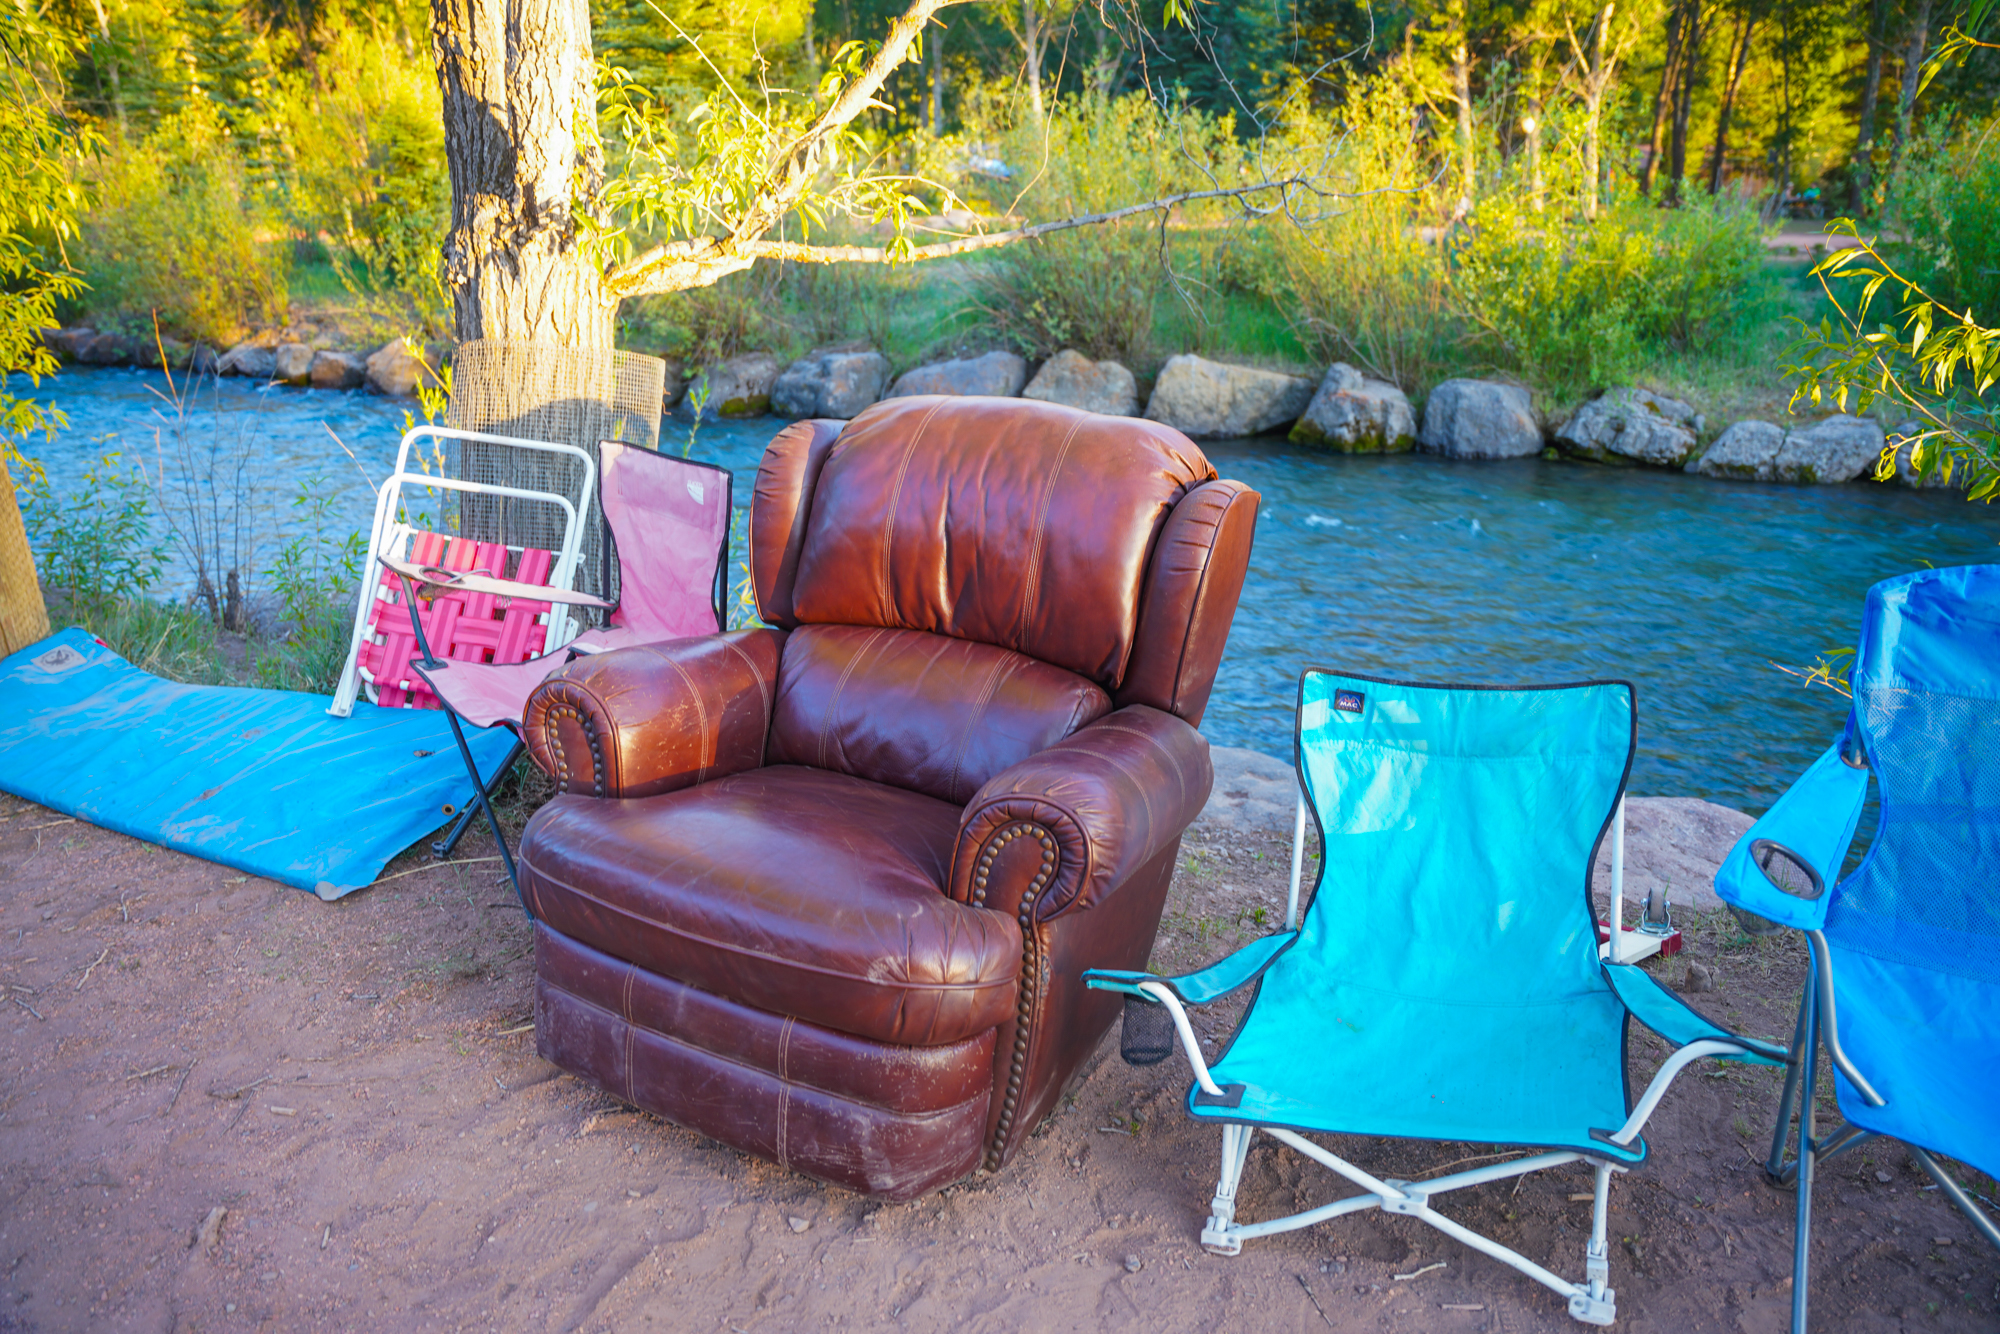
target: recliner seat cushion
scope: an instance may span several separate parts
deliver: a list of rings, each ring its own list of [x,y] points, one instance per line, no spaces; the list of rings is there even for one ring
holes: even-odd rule
[[[532,819],[521,843],[522,884],[536,917],[563,935],[661,975],[778,1015],[789,1015],[845,1033],[903,1045],[936,1045],[968,1038],[1013,1017],[1022,944],[1012,918],[954,902],[944,892],[962,811],[932,797],[825,770],[785,765],[748,771],[673,793],[627,801],[558,796]]]
[[[1103,689],[1082,677],[1010,650],[927,632],[813,624],[790,634],[781,662],[766,762],[829,769],[908,789],[962,806],[995,774],[1053,745],[1109,712],[1112,703]]]

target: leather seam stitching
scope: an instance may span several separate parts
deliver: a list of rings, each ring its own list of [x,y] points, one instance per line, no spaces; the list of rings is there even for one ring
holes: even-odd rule
[[[885,623],[893,620],[891,612],[894,599],[892,575],[893,538],[902,488],[918,445],[931,420],[942,408],[947,400],[941,399],[923,418],[911,435],[897,469],[896,477],[884,521],[881,589],[883,598],[882,618]]]
[[[1038,505],[1023,585],[1022,601],[1017,620],[1016,635],[1017,642],[1025,642],[1031,604],[1036,600],[1046,534],[1048,512],[1053,503],[1053,495],[1077,433],[1086,420],[1080,417],[1072,425],[1062,444]]]
[[[1239,492],[1229,498],[1216,522],[1214,536],[1203,553],[1200,573],[1196,579],[1180,641],[1171,686],[1167,696],[1169,709],[1178,712],[1190,649],[1193,642],[1195,624],[1204,605],[1216,547],[1231,511],[1243,493]]]
[[[657,929],[677,939],[706,947],[741,958],[776,964],[825,977],[863,982],[871,980],[736,946],[725,942],[669,927],[593,895],[553,876],[543,875],[552,884],[621,918]],[[896,986],[907,992],[931,992],[948,995],[955,993],[974,995],[1011,984],[1017,980],[1018,975],[972,984],[944,982],[936,983],[901,981]]]
[[[961,733],[945,788],[946,794],[955,794],[966,753],[969,749],[973,734],[1005,675],[1018,668],[1018,663],[1006,658],[999,658],[991,666],[975,707],[968,716],[966,724]],[[947,800],[957,800],[955,796],[948,796]]]
[[[760,665],[734,640],[724,640],[725,646],[749,667],[752,677],[758,687],[763,704],[764,724],[762,742],[758,752],[760,765],[768,743],[769,735],[774,716],[773,688],[766,680]],[[717,749],[719,760],[720,728],[718,725]]]
[[[855,1096],[801,1081],[787,1081],[826,1097],[873,1110],[906,1122],[918,1119],[955,1113],[991,1095],[990,1087],[983,1088],[959,1102],[931,1111],[900,1111],[884,1104],[871,1102]],[[653,1037],[688,1050],[696,1051],[717,1061],[764,1078],[778,1079],[772,1071],[699,1044],[674,1034],[634,1021],[631,1026]],[[575,1003],[616,1019],[618,1015],[593,999],[553,982],[542,980],[538,984],[558,993]],[[995,1030],[990,1027],[957,1042],[969,1042]]]
[[[673,668],[687,687],[697,714],[698,738],[696,785],[705,782],[719,750],[719,739],[711,736],[705,704],[699,684],[677,659],[665,654],[655,654]],[[710,753],[713,745],[716,753]]]
[[[837,708],[845,687],[866,656],[873,650],[877,642],[887,633],[886,629],[878,628],[872,630],[868,639],[850,660],[829,700],[820,728],[817,767],[824,769],[832,767],[827,763],[827,750]]]

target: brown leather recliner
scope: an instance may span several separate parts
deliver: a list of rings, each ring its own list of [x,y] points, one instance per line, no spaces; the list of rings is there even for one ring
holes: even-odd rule
[[[1008,1160],[1093,1051],[1119,1010],[1117,997],[1081,986],[1083,967],[1142,968],[1148,958],[1182,835],[1211,790],[1209,748],[1197,731],[1245,575],[1259,496],[1217,474],[1194,444],[1168,427],[1026,401],[914,397],[877,404],[850,422],[797,422],[774,439],[761,464],[751,515],[751,571],[760,617],[772,626],[578,658],[534,692],[525,720],[532,756],[567,789],[533,817],[520,844],[521,882],[536,920],[536,1044],[544,1058],[674,1122],[836,1185],[905,1200]]]

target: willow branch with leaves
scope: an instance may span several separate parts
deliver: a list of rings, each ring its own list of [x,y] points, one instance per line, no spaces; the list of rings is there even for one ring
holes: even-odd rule
[[[1911,448],[1910,463],[1922,477],[1938,476],[1967,485],[1968,499],[1990,500],[2000,492],[2000,429],[1996,429],[1992,392],[2000,375],[2000,331],[1981,326],[1970,310],[1958,311],[1940,302],[1883,257],[1874,241],[1860,238],[1851,219],[1840,219],[1828,225],[1828,234],[1852,238],[1854,245],[1836,250],[1813,269],[1837,315],[1814,325],[1801,321],[1801,336],[1787,352],[1786,374],[1796,380],[1793,405],[1805,401],[1859,414],[1886,400],[1919,419],[1923,429],[1894,438],[1877,466],[1878,480],[1892,479],[1901,446]],[[1874,316],[1877,301],[1893,300],[1902,328]]]

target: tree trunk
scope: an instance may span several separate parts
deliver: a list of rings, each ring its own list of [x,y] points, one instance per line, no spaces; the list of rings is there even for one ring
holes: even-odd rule
[[[1471,59],[1463,40],[1453,48],[1452,63],[1453,95],[1456,106],[1457,135],[1461,161],[1462,199],[1468,210],[1477,201],[1476,158],[1470,87]]]
[[[0,460],[0,656],[8,655],[48,637],[50,630],[45,604],[38,580],[34,558],[27,538],[14,487],[4,460]]]
[[[1667,23],[1666,48],[1660,82],[1655,94],[1648,143],[1648,155],[1640,173],[1639,186],[1641,193],[1649,194],[1657,174],[1662,151],[1668,110],[1674,103],[1674,92],[1680,73],[1683,25],[1686,4],[1677,2],[1669,11]]]
[[[1873,178],[1872,154],[1875,137],[1884,54],[1884,0],[1871,0],[1871,18],[1868,35],[1868,55],[1863,93],[1858,120],[1856,145],[1851,176],[1851,210],[1857,218],[1866,212],[1871,201]]]
[[[608,291],[599,265],[584,245],[575,200],[591,200],[601,185],[603,165],[597,137],[590,21],[586,0],[432,0],[432,39],[441,93],[445,146],[452,184],[452,221],[443,249],[445,281],[453,297],[456,334],[461,341],[492,338],[606,349],[612,347],[617,299]]]
[[[1033,115],[1037,125],[1044,123],[1045,113],[1041,84],[1041,61],[1042,31],[1040,17],[1035,7],[1035,0],[1022,0],[1023,43],[1025,55],[1025,72]]]
[[[1675,96],[1672,115],[1669,162],[1668,201],[1675,204],[1680,203],[1685,179],[1688,135],[1693,96],[1700,79],[1702,50],[1707,33],[1699,0],[1690,0],[1682,52],[1681,75]]]
[[[1724,93],[1718,113],[1716,135],[1708,168],[1708,192],[1712,197],[1718,194],[1725,174],[1728,137],[1731,118],[1759,17],[1747,4],[1739,16],[1738,30],[1733,40]]]
[[[933,25],[927,45],[926,54],[930,69],[930,100],[929,112],[930,132],[935,138],[943,135],[944,84],[945,80],[944,55],[946,28],[941,20]]]
[[[1928,40],[1932,0],[1919,0],[1912,21],[1904,53],[1894,141],[1892,147],[1891,170],[1892,176],[1899,166],[1904,152],[1913,133],[1914,102]]]

